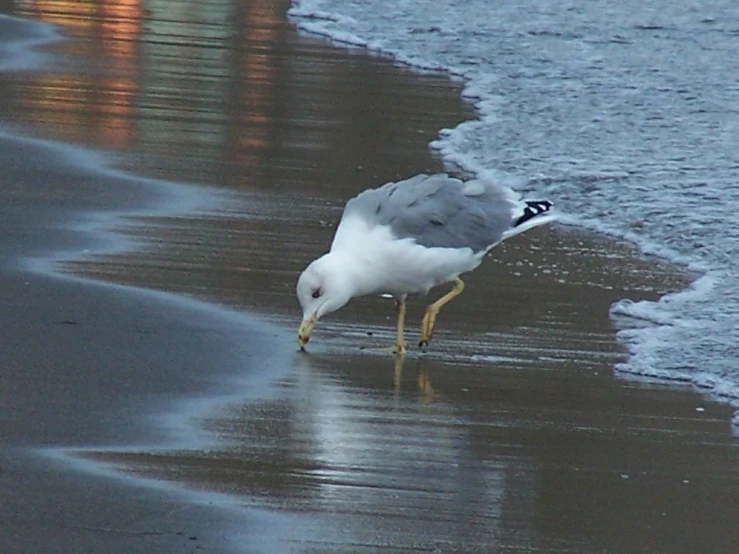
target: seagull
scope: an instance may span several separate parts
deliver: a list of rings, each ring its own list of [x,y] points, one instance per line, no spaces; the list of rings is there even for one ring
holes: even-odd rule
[[[430,342],[439,310],[464,290],[464,283],[459,276],[477,268],[487,253],[504,240],[537,226],[550,222],[556,218],[550,200],[523,200],[520,194],[505,186],[488,179],[461,180],[445,174],[426,175],[422,174],[406,180],[388,183],[378,188],[366,190],[347,202],[328,253],[310,263],[297,281],[297,296],[304,315],[296,337],[302,351],[320,318],[343,307],[352,298],[372,294],[389,294],[396,300],[397,322],[396,340],[391,351],[402,356],[408,348],[404,336],[406,299],[409,294],[426,294],[435,286],[452,282],[452,290],[429,305],[422,320],[419,347],[426,348]]]

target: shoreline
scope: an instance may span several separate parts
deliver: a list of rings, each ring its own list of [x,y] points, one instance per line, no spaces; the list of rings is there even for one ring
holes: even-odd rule
[[[131,552],[134,538],[141,552],[171,548],[174,541],[260,552],[304,550],[373,552],[384,547],[466,546],[468,552],[487,551],[491,543],[523,552],[567,543],[576,552],[616,543],[631,524],[634,552],[655,522],[674,533],[680,513],[661,521],[657,510],[675,503],[698,516],[723,483],[719,475],[731,468],[732,437],[725,432],[728,407],[714,404],[691,392],[621,382],[606,370],[623,354],[603,306],[623,291],[650,297],[680,281],[668,269],[630,259],[634,251],[574,233],[544,229],[505,247],[469,280],[470,293],[441,317],[433,356],[406,359],[405,368],[361,350],[381,344],[391,334],[391,308],[377,299],[360,300],[322,327],[309,357],[284,352],[284,344],[293,344],[291,321],[295,311],[290,276],[331,237],[330,222],[350,189],[394,176],[400,166],[411,172],[437,165],[419,140],[385,165],[382,151],[367,156],[360,169],[315,168],[306,160],[302,181],[271,191],[272,179],[263,179],[255,189],[265,203],[254,208],[251,195],[225,213],[184,217],[138,217],[123,227],[143,250],[92,258],[63,267],[122,285],[94,284],[70,275],[48,285],[46,296],[23,294],[23,281],[10,290],[17,303],[4,322],[25,315],[26,326],[20,333],[40,330],[63,346],[101,344],[93,359],[126,355],[120,366],[135,360],[125,342],[149,356],[127,384],[102,383],[100,389],[129,396],[127,409],[97,423],[100,443],[126,443],[131,447],[95,448],[83,435],[76,440],[90,457],[124,467],[138,477],[152,476],[152,485],[233,493],[238,513],[227,530],[208,507],[174,520],[206,531],[147,535],[189,504],[148,507],[153,521],[111,540],[121,523],[112,514],[158,494],[137,489],[105,501],[107,522],[77,525],[68,540],[96,542],[104,534],[119,551]],[[185,438],[198,429],[219,442],[180,442],[153,449],[136,439],[144,402],[134,401],[137,379],[142,390],[153,387],[155,405],[174,391],[184,399],[196,392],[207,405],[214,389],[232,397],[216,413],[199,411],[172,417]],[[330,73],[343,63],[380,74],[382,83],[403,71],[382,60],[367,60],[306,39],[342,92],[351,87],[351,71],[337,78]],[[437,100],[423,89],[441,81],[396,76],[396,92],[406,87],[426,102],[414,112],[431,129],[438,114]],[[26,482],[36,474],[13,458],[1,478]],[[617,500],[632,502],[648,497],[652,500],[630,518],[620,514]],[[260,523],[261,508],[284,517],[285,527],[271,530]],[[360,124],[347,122],[327,136],[333,149]],[[223,322],[224,311],[180,298],[184,294],[236,309]],[[711,473],[699,473],[706,440],[713,441]],[[613,507],[579,515],[558,509],[599,503]],[[262,255],[275,240],[285,248],[279,261]],[[36,314],[26,313],[26,297],[49,302]],[[79,421],[59,421],[59,446]],[[191,306],[206,307],[217,321],[192,318]],[[111,410],[105,395],[88,414],[91,419]],[[50,527],[38,515],[28,530],[12,529],[22,535]],[[389,112],[392,102],[358,119],[365,123]],[[717,553],[733,538],[727,531],[712,538]],[[518,523],[529,535],[528,547],[510,535]],[[99,506],[94,499],[69,493],[73,505]],[[703,535],[705,524],[683,543],[687,553]],[[352,145],[343,144],[340,159],[355,165]],[[130,315],[117,325],[102,316],[106,311]],[[3,507],[9,514],[35,507],[32,503]],[[175,295],[133,290],[131,286],[172,290]],[[649,440],[662,452],[664,467],[654,460]],[[159,361],[165,371],[149,377],[150,362]],[[166,298],[165,314],[146,299]],[[16,345],[19,368],[30,347]],[[81,399],[97,392],[82,380]],[[517,491],[521,501],[506,500],[506,490]],[[730,498],[721,497],[728,507],[724,523],[731,523]],[[502,291],[491,299],[485,292],[500,284]],[[29,428],[20,427],[16,436],[27,441]],[[241,515],[252,523],[236,533]],[[476,349],[488,349],[460,356],[457,348]],[[47,493],[39,487],[33,495],[39,503]],[[102,491],[113,485],[92,477]],[[86,421],[79,426],[89,434],[95,426]],[[421,532],[414,538],[403,518]],[[79,360],[91,359],[90,351],[75,354]],[[279,217],[285,206],[292,206],[290,217]],[[582,521],[595,527],[588,539]],[[407,115],[401,101],[394,117]],[[625,487],[638,481],[644,493]],[[406,512],[401,515],[391,508],[396,501]],[[262,377],[269,394],[254,383]],[[73,171],[72,180],[79,186],[80,171]],[[684,480],[704,487],[687,489]],[[149,429],[161,441],[165,433]],[[576,446],[565,453],[562,443]],[[563,525],[563,535],[550,530]],[[451,86],[436,95],[450,95]]]

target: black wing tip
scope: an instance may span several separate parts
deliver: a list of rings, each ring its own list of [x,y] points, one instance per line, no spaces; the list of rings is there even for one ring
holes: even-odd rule
[[[513,227],[517,227],[532,219],[540,216],[550,211],[553,206],[553,202],[546,200],[535,200],[533,201],[525,201],[526,206],[523,211],[523,215],[516,220]]]

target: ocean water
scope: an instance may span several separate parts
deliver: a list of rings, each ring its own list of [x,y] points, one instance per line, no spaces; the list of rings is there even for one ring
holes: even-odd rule
[[[51,58],[35,47],[52,44],[63,40],[63,36],[54,28],[48,25],[33,21],[21,20],[0,14],[0,73],[14,71],[33,71],[41,68],[44,64],[49,62]]]
[[[554,200],[568,223],[588,227],[635,242],[643,251],[681,264],[696,276],[690,288],[652,302],[619,301],[610,312],[630,357],[616,368],[624,377],[686,383],[739,407],[739,66],[739,4],[733,0],[671,2],[664,0],[610,2],[606,0],[552,2],[548,0],[435,0],[295,0],[289,15],[302,31],[319,34],[348,47],[362,47],[425,71],[443,71],[465,83],[465,97],[477,107],[478,118],[441,131],[431,146],[452,170],[500,179],[515,187],[542,192]]]

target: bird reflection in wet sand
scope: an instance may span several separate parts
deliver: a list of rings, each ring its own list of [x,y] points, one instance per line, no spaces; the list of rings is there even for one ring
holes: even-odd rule
[[[429,345],[439,310],[464,290],[464,283],[458,276],[478,268],[487,252],[506,239],[555,219],[550,200],[528,201],[511,189],[489,180],[463,181],[444,174],[420,175],[404,181],[388,183],[379,188],[367,190],[347,202],[329,252],[311,263],[298,278],[297,295],[304,313],[297,337],[301,350],[307,344],[319,319],[345,305],[351,298],[370,294],[385,293],[395,298],[397,311],[397,335],[391,351],[400,356],[408,350],[404,335],[406,299],[409,294],[426,294],[432,287],[451,282],[452,290],[428,306],[421,324],[419,347],[424,348]]]
[[[424,401],[429,402],[433,401],[437,395],[431,383],[429,376],[428,365],[422,360],[417,360],[416,366],[417,372],[417,380],[418,392],[420,396]],[[404,369],[405,356],[395,356],[394,367],[393,386],[396,399],[400,397],[402,392],[403,373]]]

